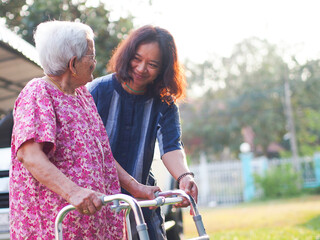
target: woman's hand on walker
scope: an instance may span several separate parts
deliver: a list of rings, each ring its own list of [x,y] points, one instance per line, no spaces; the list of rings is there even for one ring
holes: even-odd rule
[[[196,203],[198,199],[198,189],[193,177],[189,175],[187,175],[180,180],[179,188],[184,191],[187,193],[185,194],[191,195],[195,201]],[[185,207],[189,206],[189,202],[185,199],[181,203],[174,205],[177,207]],[[191,209],[190,212],[191,214]]]
[[[92,190],[80,187],[77,190],[71,193],[68,202],[75,207],[77,211],[83,214],[89,215],[93,215],[94,214],[101,209],[102,205],[101,197],[103,194],[96,192]]]
[[[140,199],[146,199],[151,200],[156,198],[155,193],[161,191],[161,189],[157,186],[149,186],[138,183],[137,187],[135,192],[134,190],[133,197]],[[149,209],[155,209],[158,207],[149,207]]]

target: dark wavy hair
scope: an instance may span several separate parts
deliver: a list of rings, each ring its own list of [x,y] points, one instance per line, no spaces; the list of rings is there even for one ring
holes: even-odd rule
[[[135,56],[138,47],[142,44],[157,42],[159,45],[160,50],[162,54],[162,65],[159,74],[153,83],[148,86],[147,93],[153,96],[160,96],[161,99],[169,104],[185,97],[186,91],[186,81],[183,69],[178,60],[177,50],[173,36],[166,30],[158,27],[148,25],[140,28],[130,33],[128,37],[120,43],[114,51],[112,56],[107,66],[107,70],[110,72],[115,72],[117,77],[120,82],[129,82],[133,80],[129,74],[131,68],[130,63]]]

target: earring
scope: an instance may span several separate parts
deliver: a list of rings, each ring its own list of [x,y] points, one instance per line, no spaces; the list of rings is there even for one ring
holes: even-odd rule
[[[72,76],[75,77],[76,75],[76,73],[72,73]]]

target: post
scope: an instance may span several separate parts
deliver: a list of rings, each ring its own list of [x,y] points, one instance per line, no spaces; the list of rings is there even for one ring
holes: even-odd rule
[[[320,153],[315,153],[314,156],[314,168],[316,180],[316,185],[319,186],[320,186]]]
[[[251,152],[244,152],[239,154],[239,156],[242,163],[242,172],[244,185],[243,194],[243,198],[245,202],[249,201],[253,199],[255,195],[255,190],[254,181],[253,177],[252,172],[251,160],[253,159],[253,153]]]
[[[206,205],[208,204],[208,195],[210,192],[209,185],[208,166],[207,160],[204,152],[201,152],[200,155],[199,176],[200,180],[200,190],[201,188],[199,199],[201,204]]]
[[[290,134],[290,145],[292,153],[293,163],[294,166],[296,171],[299,172],[300,170],[300,164],[299,160],[297,143],[296,136],[295,126],[293,113],[291,101],[291,94],[289,82],[288,77],[288,70],[286,66],[285,68],[284,81],[284,94],[285,112],[287,120],[287,123]]]

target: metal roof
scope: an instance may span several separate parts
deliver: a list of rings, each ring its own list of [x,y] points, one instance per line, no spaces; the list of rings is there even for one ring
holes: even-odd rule
[[[43,71],[40,65],[35,47],[30,44],[4,26],[0,24],[0,113],[8,113],[13,107],[15,101],[20,92],[27,82],[33,78],[43,76]]]

